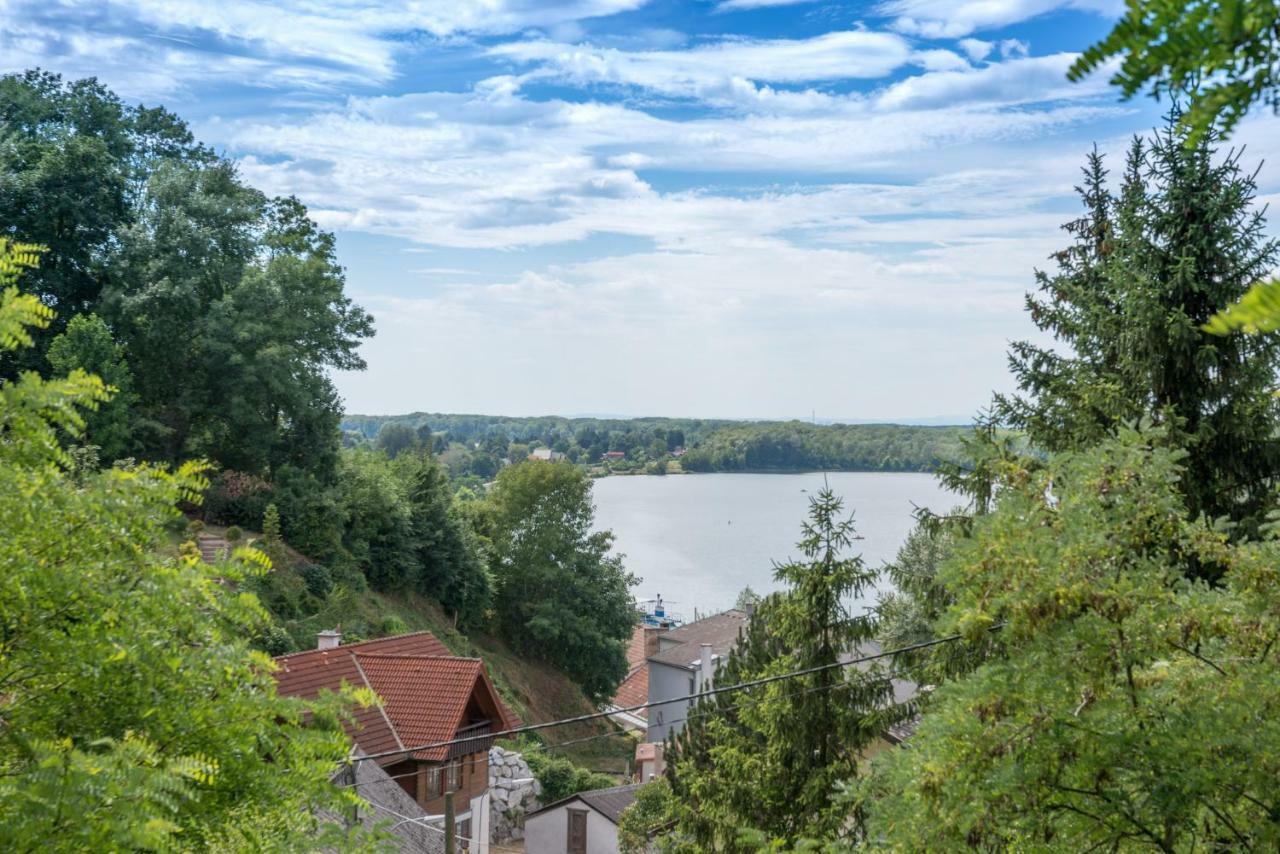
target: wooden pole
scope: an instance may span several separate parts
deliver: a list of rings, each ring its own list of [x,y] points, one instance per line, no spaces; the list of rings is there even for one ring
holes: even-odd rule
[[[454,796],[454,792],[446,792],[445,797],[444,813],[445,829],[445,854],[456,854],[456,830]]]

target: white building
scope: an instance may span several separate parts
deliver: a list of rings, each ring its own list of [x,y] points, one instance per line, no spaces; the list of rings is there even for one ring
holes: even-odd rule
[[[525,819],[525,854],[618,854],[618,825],[622,812],[634,802],[639,784],[582,792],[531,813]]]

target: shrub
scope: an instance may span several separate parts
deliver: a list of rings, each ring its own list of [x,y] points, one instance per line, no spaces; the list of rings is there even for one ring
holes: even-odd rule
[[[218,524],[256,526],[262,519],[267,505],[272,500],[273,486],[267,481],[248,473],[228,469],[221,472],[212,479],[206,492],[203,504],[205,519]]]
[[[298,571],[302,578],[309,593],[319,599],[326,599],[333,587],[333,581],[331,573],[325,566],[309,563],[302,566]]]
[[[234,524],[226,529],[225,536],[228,542],[233,543],[239,542],[243,537],[243,530]]]
[[[254,645],[258,647],[273,657],[286,654],[295,650],[296,645],[292,637],[283,627],[276,625],[270,625],[254,640]]]
[[[379,625],[379,633],[385,636],[405,634],[410,630],[405,621],[397,615],[389,614],[383,617]]]
[[[550,755],[543,746],[535,742],[527,742],[521,745],[522,755],[542,787],[541,801],[550,803],[564,799],[579,792],[616,786],[616,781],[608,775],[591,771],[575,764],[567,758]]]

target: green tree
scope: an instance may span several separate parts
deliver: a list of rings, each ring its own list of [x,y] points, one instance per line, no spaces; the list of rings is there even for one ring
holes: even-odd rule
[[[1218,311],[1238,299],[1277,262],[1277,243],[1265,237],[1262,213],[1253,206],[1255,185],[1252,175],[1243,171],[1236,154],[1215,158],[1212,134],[1189,146],[1182,127],[1172,118],[1168,127],[1148,141],[1134,140],[1119,195],[1109,190],[1100,154],[1090,156],[1081,193],[1086,215],[1067,226],[1075,243],[1059,254],[1057,275],[1037,274],[1040,294],[1027,297],[1031,319],[1065,346],[1064,351],[1020,342],[1010,352],[1011,369],[1025,396],[999,398],[1000,410],[1014,425],[1025,429],[1033,446],[1053,452],[1088,446],[1105,438],[1118,426],[1145,418],[1170,425],[1170,439],[1189,450],[1183,484],[1191,512],[1249,522],[1246,531],[1256,527],[1270,503],[1280,457],[1274,434],[1278,404],[1271,394],[1280,341],[1269,337],[1214,336],[1201,328]]]
[[[401,476],[406,479],[412,531],[412,547],[420,575],[416,584],[423,593],[434,598],[466,628],[480,625],[490,604],[492,583],[489,576],[486,551],[456,501],[444,466],[428,455],[406,455],[402,460]]]
[[[123,347],[116,342],[106,324],[97,315],[87,314],[74,317],[63,332],[51,341],[46,355],[53,373],[66,376],[78,368],[99,377],[114,391],[111,399],[86,416],[85,441],[99,447],[101,456],[108,461],[124,456],[131,445],[131,407],[135,399],[132,389],[132,376],[124,356]]]
[[[419,441],[418,433],[404,423],[391,422],[386,424],[379,430],[374,446],[388,455],[391,459],[395,459],[398,455],[417,446]]]
[[[1186,452],[1170,449],[1162,432],[1123,431],[1095,448],[1059,455],[1040,470],[1009,471],[995,512],[977,521],[974,532],[939,569],[940,580],[956,597],[937,630],[997,639],[1002,651],[965,677],[942,685],[931,698],[910,749],[887,752],[862,794],[872,836],[894,850],[1273,850],[1280,842],[1280,811],[1273,780],[1280,771],[1280,672],[1275,655],[1280,619],[1275,606],[1279,563],[1276,542],[1232,544],[1203,520],[1188,518],[1181,490]],[[1209,564],[1226,568],[1217,586],[1189,579],[1191,567]]]
[[[637,580],[623,568],[621,557],[611,554],[612,534],[592,531],[591,481],[573,464],[565,463],[516,463],[499,471],[488,501],[494,556],[494,605],[497,625],[504,638],[518,651],[549,661],[570,676],[593,701],[608,699],[626,672],[625,645],[637,620],[629,589]]]
[[[748,694],[722,694],[700,701],[667,753],[668,780],[680,806],[675,832],[702,850],[754,850],[754,844],[742,841],[744,829],[792,843],[806,836],[860,838],[863,817],[859,806],[851,811],[834,797],[840,782],[858,778],[861,751],[880,735],[892,715],[892,682],[877,670],[832,666],[873,638],[873,623],[867,615],[850,616],[844,600],[865,594],[877,576],[856,556],[845,556],[855,537],[852,518],[842,517],[842,501],[826,488],[812,499],[799,548],[805,559],[775,567],[775,579],[788,585],[786,593],[769,596],[758,607],[745,633],[716,679],[727,684],[818,667],[817,672],[760,686]]]
[[[151,461],[172,462],[204,456],[227,468],[265,476],[291,464],[331,483],[336,468],[341,407],[328,372],[363,368],[356,347],[373,332],[371,318],[345,296],[331,236],[317,228],[297,199],[270,199],[242,182],[234,165],[196,143],[184,123],[166,111],[129,107],[95,81],[64,83],[57,75],[33,72],[0,78],[0,207],[9,219],[5,231],[45,244],[49,250],[28,286],[60,315],[49,332],[37,332],[38,346],[0,364],[0,375],[13,377],[22,368],[46,369],[46,342],[81,315],[95,314],[104,321],[132,377],[128,407],[123,394],[109,408],[130,408],[129,453]],[[90,423],[91,440],[100,426]]]
[[[224,577],[236,584],[258,569],[244,552],[214,568],[189,549],[180,557],[163,557],[167,523],[178,518],[177,502],[196,500],[205,484],[199,464],[189,463],[172,472],[147,466],[112,468],[72,477],[57,437],[83,431],[83,409],[110,396],[101,380],[77,369],[64,379],[46,380],[31,372],[0,385],[0,556],[0,672],[4,687],[0,699],[0,847],[6,850],[310,850],[363,845],[339,824],[320,817],[354,808],[359,800],[331,785],[330,776],[347,755],[348,743],[334,716],[337,707],[276,697],[268,658],[249,650],[244,639],[263,625],[265,614],[255,599],[219,583]],[[48,324],[52,311],[33,295],[20,295],[11,283],[16,267],[29,266],[30,252],[0,241],[0,347],[30,346],[30,329]]]
[[[637,790],[635,801],[622,812],[618,825],[618,843],[621,854],[648,854],[651,845],[656,845],[661,852],[674,852],[690,849],[688,844],[671,832],[670,828],[677,822],[679,813],[677,800],[666,777],[658,777]]]

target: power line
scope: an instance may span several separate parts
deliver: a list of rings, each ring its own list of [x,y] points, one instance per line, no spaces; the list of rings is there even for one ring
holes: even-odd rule
[[[610,731],[554,744],[539,744],[536,749],[548,751],[605,738],[632,738],[627,731]],[[672,726],[730,711],[735,711],[745,707],[749,703],[742,702],[727,706],[720,706],[701,712],[694,711],[684,717],[667,722],[666,726]],[[828,685],[820,685],[787,692],[783,697],[794,697],[812,693],[851,688],[850,683],[839,682]],[[419,772],[415,770],[372,780],[360,781],[339,785],[338,788],[358,788],[359,786],[416,776]],[[432,771],[441,771],[453,765],[462,765],[462,759],[458,758],[433,767]],[[910,667],[883,675],[884,679],[893,679],[908,675]]]
[[[632,706],[536,724],[527,725],[478,736],[470,736],[352,757],[354,762],[398,756],[410,757],[417,752],[478,742],[610,717],[619,714],[643,710],[655,706],[684,701],[691,701],[780,681],[886,658],[963,639],[961,633],[947,636],[845,661],[840,661],[770,676],[726,686],[720,686],[686,695],[647,702]],[[1001,622],[990,627],[987,631],[996,631],[1006,624]]]

